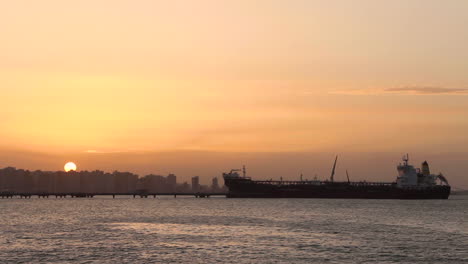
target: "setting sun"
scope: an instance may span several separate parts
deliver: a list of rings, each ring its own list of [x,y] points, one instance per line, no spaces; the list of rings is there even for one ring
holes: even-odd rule
[[[77,167],[75,163],[71,162],[69,162],[64,165],[64,169],[66,172],[73,171],[71,170],[76,171]]]

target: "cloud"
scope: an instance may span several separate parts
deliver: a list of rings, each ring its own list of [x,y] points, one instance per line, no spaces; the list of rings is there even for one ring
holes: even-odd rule
[[[383,95],[387,94],[406,95],[468,95],[468,88],[456,88],[434,87],[420,87],[414,86],[416,87],[398,87],[394,88],[374,89],[366,89],[344,90],[334,91],[330,93],[333,94],[358,95]]]
[[[448,94],[464,94],[464,95],[468,94],[468,89],[464,88],[455,88],[433,87],[401,87],[399,88],[390,88],[383,90],[387,93],[391,93],[412,94],[427,95]]]
[[[380,89],[347,89],[345,90],[338,90],[329,92],[329,94],[350,95],[373,95],[384,94],[384,90]]]
[[[104,154],[121,153],[135,153],[140,151],[134,150],[100,150],[90,149],[92,150],[87,150],[83,151],[84,153],[93,154]]]

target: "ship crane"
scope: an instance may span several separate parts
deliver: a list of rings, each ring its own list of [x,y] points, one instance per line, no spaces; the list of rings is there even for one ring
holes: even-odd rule
[[[337,155],[334,162],[333,168],[331,174],[330,181],[333,182],[334,182],[334,177],[337,161],[338,155]]]
[[[448,180],[444,177],[442,173],[440,173],[435,177],[438,179],[442,182],[446,184],[447,185],[449,185]]]

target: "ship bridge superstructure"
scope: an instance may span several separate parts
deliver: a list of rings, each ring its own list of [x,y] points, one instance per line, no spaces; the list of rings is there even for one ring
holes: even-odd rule
[[[419,188],[432,187],[438,185],[438,180],[441,185],[449,185],[447,180],[441,173],[437,175],[430,173],[429,165],[427,161],[423,162],[420,169],[416,169],[413,165],[408,164],[409,158],[408,154],[403,157],[403,164],[400,163],[397,167],[398,174],[396,183],[398,187],[402,188],[421,187]]]
[[[225,180],[228,179],[250,179],[250,177],[247,177],[246,174],[246,169],[245,164],[242,169],[230,169],[232,170],[228,173],[223,173],[222,175]],[[239,171],[240,173],[242,170],[242,176],[239,175]]]

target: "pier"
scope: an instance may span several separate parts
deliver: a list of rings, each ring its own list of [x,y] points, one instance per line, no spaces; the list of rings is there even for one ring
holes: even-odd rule
[[[129,196],[135,198],[148,198],[150,197],[155,198],[159,196],[173,196],[175,199],[178,196],[191,196],[197,198],[209,198],[212,196],[222,196],[226,197],[227,193],[222,192],[220,193],[211,192],[179,193],[174,192],[170,193],[15,193],[5,192],[0,194],[0,199],[10,199],[14,198],[27,199],[34,197],[46,199],[47,198],[92,198],[96,196],[111,196],[115,198],[119,196]]]

